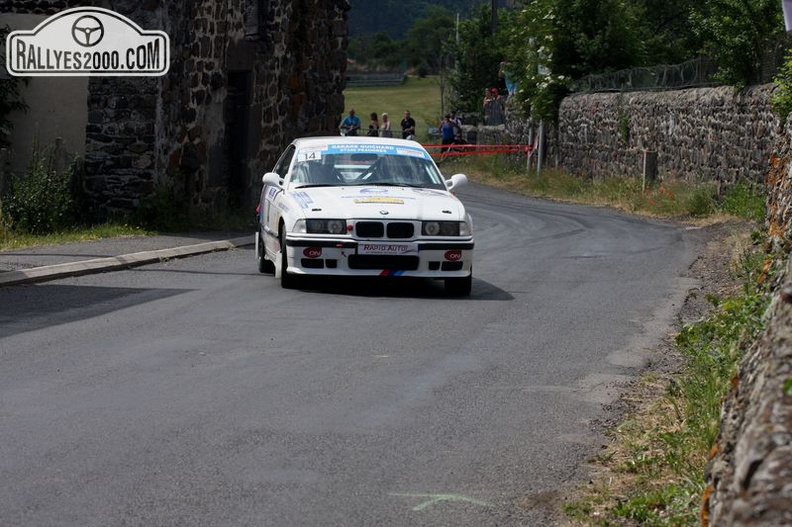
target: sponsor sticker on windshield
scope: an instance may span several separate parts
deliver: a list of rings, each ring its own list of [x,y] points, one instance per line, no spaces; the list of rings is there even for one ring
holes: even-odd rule
[[[418,157],[426,157],[425,152],[421,150],[410,148],[396,148],[396,153],[399,155]]]
[[[392,155],[418,157],[428,159],[432,158],[426,151],[421,148],[413,148],[400,146],[380,144],[358,143],[341,143],[339,144],[329,144],[327,150],[325,150],[325,154],[371,154]]]
[[[46,19],[32,30],[17,30],[10,33],[6,40],[6,67],[12,76],[160,76],[168,72],[170,59],[170,44],[168,34],[158,30],[144,30],[134,22],[126,17],[108,9],[97,7],[76,7],[56,14]]]

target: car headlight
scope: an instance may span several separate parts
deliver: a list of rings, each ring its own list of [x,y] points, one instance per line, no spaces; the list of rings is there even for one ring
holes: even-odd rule
[[[347,234],[347,225],[346,220],[338,219],[300,219],[295,223],[294,232],[298,233],[319,234]]]
[[[470,228],[467,222],[437,221],[426,221],[422,223],[422,234],[429,236],[465,236],[470,235]]]

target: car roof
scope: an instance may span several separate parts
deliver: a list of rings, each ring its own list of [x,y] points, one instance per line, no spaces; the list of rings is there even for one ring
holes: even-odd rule
[[[317,136],[315,137],[305,137],[296,139],[292,142],[297,148],[316,147],[332,144],[379,144],[410,147],[424,149],[423,145],[416,141],[403,139],[378,137],[360,136]]]

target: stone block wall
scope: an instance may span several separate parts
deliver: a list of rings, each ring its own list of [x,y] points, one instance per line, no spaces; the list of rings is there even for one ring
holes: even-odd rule
[[[779,138],[765,179],[768,195],[767,202],[768,252],[775,256],[778,275],[775,279],[772,302],[766,314],[767,329],[745,354],[733,383],[734,388],[725,402],[719,437],[708,475],[704,512],[705,525],[736,525],[745,526],[792,525],[792,397],[792,261],[789,256],[792,245],[792,129],[788,125]]]
[[[156,114],[159,97],[159,80],[154,78],[113,80],[103,78],[90,80],[88,87],[88,120],[86,128],[86,154],[84,164],[84,188],[86,195],[91,197],[94,207],[99,207],[103,210],[133,210],[138,204],[141,197],[152,195],[157,179],[157,160],[155,154],[156,136],[155,132]]]
[[[780,123],[770,104],[773,85],[763,85],[737,92],[731,87],[707,88],[662,92],[641,92],[582,94],[568,97],[561,103],[558,127],[551,150],[555,153],[557,164],[564,169],[593,176],[641,176],[644,151],[657,151],[659,177],[714,180],[731,183],[744,178],[761,183],[768,168],[768,162],[780,133]]]
[[[219,210],[227,206],[248,206],[257,200],[262,174],[273,166],[281,149],[297,136],[334,133],[342,114],[346,61],[348,0],[190,0],[183,2],[165,2],[161,0],[104,0],[83,2],[68,0],[0,0],[0,10],[51,15],[69,7],[91,5],[113,9],[146,29],[161,29],[170,36],[170,71],[163,77],[91,77],[88,84],[88,122],[86,129],[84,184],[87,204],[98,219],[134,212],[156,189],[163,188],[197,212]],[[35,104],[58,104],[55,98]]]
[[[245,0],[150,3],[127,0],[115,0],[113,8],[148,28],[163,29],[171,38],[171,69],[153,88],[147,79],[134,80],[149,112],[142,120],[155,126],[150,149],[144,153],[124,151],[123,166],[87,174],[87,179],[104,179],[131,163],[138,172],[138,181],[127,181],[127,173],[111,181],[122,185],[110,193],[117,198],[109,201],[107,194],[97,196],[96,202],[107,209],[133,210],[148,191],[159,184],[170,188],[194,210],[214,210],[230,205],[247,205],[257,200],[261,175],[273,166],[280,151],[296,136],[332,133],[343,111],[347,0]],[[106,106],[106,126],[116,125],[112,106]],[[106,146],[94,143],[94,158],[104,158]],[[155,159],[152,167],[145,165],[149,155]],[[125,83],[113,79],[122,92]],[[232,91],[236,102],[241,108],[232,107]]]

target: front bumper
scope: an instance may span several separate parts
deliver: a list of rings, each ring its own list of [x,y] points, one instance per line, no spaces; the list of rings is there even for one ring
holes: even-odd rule
[[[466,277],[471,274],[474,244],[473,237],[449,240],[417,240],[407,241],[359,240],[298,237],[291,235],[286,238],[286,252],[289,272],[295,274],[310,275],[365,276],[404,276],[430,278],[449,278]]]

